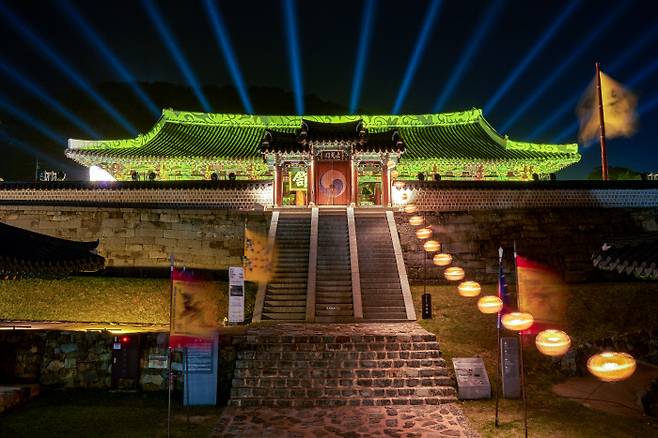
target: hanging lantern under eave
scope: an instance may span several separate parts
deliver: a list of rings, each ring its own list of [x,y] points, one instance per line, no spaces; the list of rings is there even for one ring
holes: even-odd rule
[[[392,170],[391,173],[391,177],[394,179],[398,178],[399,174],[399,171],[397,170]]]
[[[405,182],[403,181],[395,181],[393,185],[394,185],[395,188],[400,189],[404,188],[405,186]]]
[[[395,161],[389,159],[386,164],[389,169],[392,169],[397,166],[396,165]]]
[[[538,333],[535,339],[535,343],[537,348],[542,354],[550,356],[562,356],[568,351],[571,345],[571,338],[564,332],[559,330],[549,329]]]
[[[459,267],[448,267],[444,272],[444,276],[447,280],[454,281],[458,281],[463,279],[465,275],[463,268]]]
[[[474,281],[464,281],[458,285],[458,292],[460,296],[467,297],[474,297],[479,295],[481,291],[481,287],[480,284]]]
[[[435,252],[440,250],[440,244],[438,241],[434,240],[427,240],[424,244],[424,250],[427,252]]]
[[[412,214],[417,212],[418,211],[417,207],[413,204],[408,204],[403,207],[403,211],[408,214]]]
[[[452,257],[450,254],[444,253],[438,253],[440,254],[435,254],[433,258],[433,264],[437,266],[445,266],[449,265],[452,261]]]
[[[416,215],[411,217],[410,217],[409,221],[410,225],[414,226],[418,226],[422,224],[424,221],[423,217],[421,216]]]
[[[503,307],[503,303],[501,298],[497,296],[484,296],[479,299],[477,304],[478,308],[482,313],[487,314],[492,314],[497,313],[501,311]]]
[[[612,352],[604,352],[592,356],[588,359],[587,366],[589,372],[599,379],[606,382],[614,382],[624,380],[631,376],[635,371],[637,366],[634,358],[630,355],[626,353]]]
[[[417,230],[416,231],[416,237],[423,240],[425,239],[429,239],[432,235],[432,230],[428,227],[424,228],[421,228]]]
[[[531,314],[523,312],[512,312],[506,314],[502,316],[501,321],[504,327],[509,330],[516,331],[522,331],[527,329],[531,327],[534,322],[534,318]]]

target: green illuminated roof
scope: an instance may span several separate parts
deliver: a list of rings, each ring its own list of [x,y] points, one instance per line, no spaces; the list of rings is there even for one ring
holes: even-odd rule
[[[372,134],[397,128],[406,146],[406,150],[401,161],[401,166],[415,164],[421,168],[427,167],[423,163],[435,163],[457,167],[467,163],[494,163],[515,162],[517,166],[522,162],[538,167],[543,171],[553,172],[580,160],[577,144],[539,144],[513,141],[497,133],[484,118],[481,110],[477,109],[462,112],[416,115],[269,116],[183,112],[165,109],[160,119],[149,132],[132,139],[90,141],[70,139],[66,156],[85,165],[147,161],[183,162],[196,160],[201,161],[261,162],[260,143],[267,129],[293,133],[299,130],[304,120],[332,123],[343,123],[363,120],[364,127]]]

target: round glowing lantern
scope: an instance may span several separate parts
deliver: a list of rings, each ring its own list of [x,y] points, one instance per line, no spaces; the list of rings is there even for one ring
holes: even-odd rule
[[[559,330],[549,329],[538,333],[535,339],[535,343],[537,348],[542,354],[550,356],[562,356],[568,351],[571,345],[570,337],[564,332]]]
[[[432,232],[430,228],[426,227],[428,228],[421,228],[416,231],[416,237],[419,239],[428,239],[432,236]]]
[[[387,162],[387,167],[390,169],[394,168],[396,165],[395,161],[394,161],[390,159]]]
[[[500,297],[496,296],[484,296],[479,299],[477,304],[478,308],[482,313],[487,314],[492,314],[497,313],[501,311],[503,307],[503,303]]]
[[[397,179],[399,175],[399,171],[395,170],[392,170],[391,173],[391,177],[395,179],[396,177]]]
[[[531,327],[534,321],[532,314],[521,312],[512,312],[506,314],[502,316],[501,321],[504,327],[509,330],[518,331],[522,331],[527,329]]]
[[[444,272],[444,276],[447,280],[454,281],[458,281],[463,279],[465,275],[463,268],[459,267],[448,267]]]
[[[446,253],[440,253],[434,255],[433,260],[434,265],[439,266],[445,266],[449,265],[452,261],[452,257],[450,254]]]
[[[396,189],[401,189],[405,187],[405,182],[403,181],[395,181],[394,183],[394,187],[398,188]]]
[[[603,352],[590,357],[587,363],[587,367],[591,374],[603,381],[608,382],[612,382],[624,380],[631,376],[635,371],[637,366],[634,358],[630,355],[626,353],[612,352]]]
[[[403,211],[408,214],[412,214],[417,212],[417,210],[418,210],[416,206],[412,204],[408,204],[403,207]]]
[[[424,250],[427,252],[435,252],[440,250],[440,244],[438,241],[434,240],[427,240],[424,244]]]
[[[418,226],[422,224],[424,220],[422,216],[415,215],[415,216],[410,217],[409,221],[410,225],[414,226]]]
[[[474,281],[464,281],[458,285],[458,292],[460,296],[467,297],[474,297],[480,294],[481,290],[481,287],[479,283]]]

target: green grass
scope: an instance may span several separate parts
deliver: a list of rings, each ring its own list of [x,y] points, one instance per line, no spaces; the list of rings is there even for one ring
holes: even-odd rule
[[[95,322],[141,323],[148,324],[169,324],[170,281],[166,279],[121,278],[107,277],[70,277],[58,280],[27,279],[0,282],[0,319],[7,320]],[[228,301],[228,282],[211,282],[212,291],[217,303],[220,320],[227,315]],[[253,310],[256,288],[254,284],[246,283],[246,294],[245,312],[249,317]]]
[[[116,393],[85,391],[57,391],[45,393],[25,406],[0,416],[0,437],[24,438],[54,437],[106,437],[110,438],[165,437],[167,424],[167,406],[166,393],[149,394],[131,393]],[[184,408],[175,402],[173,410],[172,437],[189,437],[208,436],[218,419],[221,412],[217,407],[198,407]],[[190,422],[186,421],[189,412]]]
[[[551,359],[536,352],[534,345],[526,347],[526,364],[529,400],[529,432],[532,437],[632,437],[658,436],[658,422],[612,415],[590,409],[579,404],[559,397],[551,392],[551,385],[565,379]],[[568,313],[569,321],[569,332],[575,343],[588,339],[595,339],[615,333],[658,327],[658,299],[658,285],[654,283],[607,283],[598,284],[570,285]],[[495,373],[496,329],[496,315],[482,315],[476,307],[477,298],[464,298],[457,295],[456,286],[430,286],[427,291],[432,294],[433,320],[419,321],[423,327],[436,334],[443,353],[450,366],[452,357],[479,356],[483,358],[492,383]],[[494,427],[495,404],[493,400],[460,402],[472,425],[485,437],[508,437],[523,436],[523,419],[522,402],[515,400],[501,400],[501,428]],[[423,286],[414,286],[412,290],[417,311],[420,317],[420,299]],[[483,294],[496,294],[496,285],[483,285]]]

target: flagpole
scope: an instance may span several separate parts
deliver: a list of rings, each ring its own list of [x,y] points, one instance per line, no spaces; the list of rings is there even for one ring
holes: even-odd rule
[[[521,378],[521,385],[523,405],[524,427],[524,434],[525,438],[529,437],[528,436],[527,413],[527,399],[525,383],[525,374],[523,356],[523,331],[518,331],[519,339],[519,351]],[[518,311],[521,311],[520,306],[520,298],[519,279],[517,259],[516,241],[514,239],[514,255],[515,271],[516,283],[517,305]]]
[[[171,337],[173,330],[173,319],[174,283],[174,256],[173,253],[170,257],[170,304],[169,309],[170,311],[169,328],[168,357],[168,373],[167,378],[168,394],[167,417],[167,437],[171,437],[171,403],[172,383],[173,379],[172,372],[172,350]]]
[[[602,97],[601,74],[600,63],[596,62],[595,64],[596,72],[596,89],[598,97],[598,106],[600,126],[600,141],[601,153],[602,175],[602,180],[607,181],[608,179],[608,171],[607,154],[605,130],[604,110]]]
[[[495,417],[495,426],[499,428],[499,392],[501,375],[500,364],[500,358],[501,354],[500,347],[500,320],[502,309],[497,313],[497,324],[496,359],[495,400],[496,400]],[[498,257],[499,265],[499,286],[498,284],[499,291],[499,295],[502,295],[501,288],[504,286],[501,284],[501,277],[500,273],[502,269],[503,248],[499,247],[498,251],[499,259]]]

